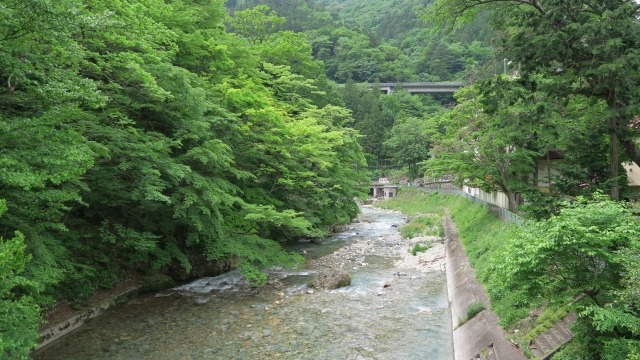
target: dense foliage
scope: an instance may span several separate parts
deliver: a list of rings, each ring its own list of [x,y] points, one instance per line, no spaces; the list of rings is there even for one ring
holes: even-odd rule
[[[422,21],[422,14],[432,1],[410,0],[377,2],[357,0],[341,1],[291,0],[274,1],[264,0],[227,0],[227,7],[232,14],[249,14],[241,25],[235,20],[230,21],[231,28],[246,33],[249,25],[271,18],[268,28],[293,32],[308,39],[314,59],[324,63],[325,80],[332,80],[345,85],[341,90],[343,104],[352,111],[353,123],[349,124],[363,135],[359,142],[363,146],[370,169],[378,176],[396,174],[413,179],[420,174],[419,163],[429,157],[429,133],[424,119],[437,112],[454,101],[450,94],[433,99],[427,95],[413,96],[401,92],[388,96],[380,96],[361,83],[408,81],[471,81],[492,76],[497,71],[502,71],[502,61],[497,61],[491,44],[495,36],[483,17],[450,33]],[[289,46],[285,49],[268,46],[265,51],[295,58],[301,48]],[[293,65],[300,60],[292,60]],[[322,87],[328,93],[332,92]]]
[[[495,134],[503,142],[493,150],[501,159],[491,163],[491,167],[503,167],[505,157],[517,157],[521,165],[542,159],[553,150],[565,156],[558,173],[548,177],[552,192],[560,197],[592,193],[600,189],[609,189],[613,198],[632,197],[626,188],[626,171],[621,171],[623,161],[640,162],[637,147],[637,117],[640,112],[640,15],[640,4],[631,0],[591,1],[481,1],[439,0],[429,11],[428,19],[442,23],[451,20],[458,23],[486,15],[486,11],[491,11],[491,23],[500,36],[496,45],[510,62],[508,76],[501,79],[489,79],[476,83],[476,92],[470,99],[468,95],[461,101],[478,102],[483,116],[500,129],[511,129],[506,136]],[[518,191],[528,196],[528,200],[549,203],[536,190],[537,174],[527,179],[524,174],[536,173],[509,160],[511,169],[500,175],[500,182],[493,176],[487,181],[480,179],[489,188],[493,185],[504,191]],[[441,148],[442,157],[456,157],[451,148]],[[482,176],[483,171],[456,171],[461,178],[472,172]],[[455,134],[455,130],[443,136],[450,142]],[[533,213],[546,214],[540,206]],[[520,139],[508,138],[519,132]],[[464,129],[474,136],[479,132]],[[528,156],[517,152],[531,151]]]
[[[312,45],[314,56],[325,63],[327,77],[344,84],[348,79],[358,82],[432,81],[472,80],[493,75],[496,70],[501,71],[502,61],[496,61],[491,43],[495,36],[483,18],[450,34],[421,21],[421,14],[431,2],[430,0],[405,0],[383,1],[353,0],[344,1],[326,0],[237,0],[226,2],[231,12],[267,5],[276,13],[287,19],[277,28],[304,33]]]
[[[0,80],[6,85],[0,95],[0,308],[0,358],[23,358],[36,339],[41,307],[62,299],[80,302],[98,288],[111,287],[131,273],[152,274],[160,272],[181,280],[201,273],[217,261],[231,262],[253,281],[264,281],[263,267],[272,264],[294,266],[302,259],[282,249],[279,240],[308,236],[323,236],[331,225],[347,223],[359,212],[354,198],[362,196],[367,179],[361,169],[366,166],[356,131],[344,127],[353,121],[324,74],[323,65],[312,57],[312,46],[303,36],[274,28],[282,20],[262,7],[228,18],[222,0],[65,1],[31,0],[0,4]],[[225,31],[226,21],[236,32]]]

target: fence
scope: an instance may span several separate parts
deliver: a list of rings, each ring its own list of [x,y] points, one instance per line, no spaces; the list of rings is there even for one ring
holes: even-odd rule
[[[489,202],[463,191],[449,182],[436,182],[424,185],[426,186],[419,189],[428,192],[440,192],[462,196],[476,203],[484,206],[492,214],[500,219],[518,224],[525,222],[520,216],[504,208]]]

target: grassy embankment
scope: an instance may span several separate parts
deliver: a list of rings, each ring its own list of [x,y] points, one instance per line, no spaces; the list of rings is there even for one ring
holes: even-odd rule
[[[504,289],[494,270],[506,256],[504,252],[505,246],[516,237],[519,226],[498,219],[492,215],[482,206],[474,203],[463,197],[438,193],[427,193],[411,188],[402,188],[398,196],[390,200],[379,202],[375,206],[387,209],[403,211],[412,221],[404,227],[412,229],[420,224],[421,214],[435,213],[443,216],[445,207],[449,210],[466,252],[478,278],[489,294],[493,311],[499,316],[501,324],[511,335],[512,340],[526,348],[529,341],[552,326],[567,313],[565,304],[551,304],[540,298],[531,298],[522,292]]]

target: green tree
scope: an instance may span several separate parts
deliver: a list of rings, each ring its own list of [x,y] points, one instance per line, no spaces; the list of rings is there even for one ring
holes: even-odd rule
[[[580,196],[573,204],[566,204],[559,214],[547,220],[525,226],[517,237],[504,250],[501,264],[496,265],[495,286],[506,292],[522,292],[528,299],[541,296],[549,302],[578,300],[575,309],[580,316],[575,329],[577,343],[584,345],[582,356],[586,358],[622,359],[637,351],[640,338],[640,319],[637,307],[637,298],[633,298],[637,291],[637,282],[638,226],[638,220],[625,206],[608,198],[600,193],[596,193],[591,200]]]
[[[19,230],[25,237],[26,253],[32,255],[32,261],[25,267],[24,276],[47,286],[58,283],[71,268],[63,238],[69,229],[65,223],[65,217],[70,208],[82,203],[80,193],[85,186],[81,176],[92,166],[100,151],[99,146],[83,137],[81,122],[86,116],[85,109],[94,109],[104,104],[106,98],[98,91],[95,82],[77,74],[86,52],[72,36],[86,18],[77,15],[81,5],[74,1],[25,1],[4,4],[0,17],[0,77],[7,88],[0,95],[0,197],[7,200],[7,210],[0,222],[0,235],[9,236]],[[46,298],[38,297],[38,303],[46,303]]]
[[[603,305],[612,290],[619,289],[623,265],[618,251],[635,245],[637,238],[637,222],[629,210],[620,204],[607,199],[601,195],[595,194],[593,200],[579,197],[575,203],[569,204],[556,216],[527,227],[508,248],[504,264],[500,269],[500,274],[508,286],[518,287],[536,292],[544,291],[544,296],[551,297],[568,291],[573,295],[585,295],[595,304]]]
[[[383,143],[388,133],[393,125],[393,116],[386,116],[382,112],[379,92],[373,91],[366,85],[357,85],[350,79],[343,89],[343,97],[345,105],[352,112],[353,118],[353,128],[359,131],[364,136],[359,141],[363,149],[368,155],[370,165],[377,165],[383,162],[386,156],[384,152]]]
[[[350,78],[357,82],[396,81],[406,81],[412,78],[411,70],[412,66],[408,57],[395,47],[387,44],[381,44],[371,36],[343,26],[339,27],[326,27],[308,32],[308,36],[312,44],[314,56],[325,63],[327,77],[340,82],[345,82]]]
[[[0,238],[0,347],[0,353],[4,358],[19,359],[27,359],[29,351],[33,348],[39,335],[37,331],[40,323],[40,309],[33,297],[43,290],[43,286],[35,281],[31,280],[24,276],[24,271],[30,260],[30,256],[25,254],[26,243],[22,234],[17,231],[11,239]],[[4,214],[7,209],[6,201],[0,198],[0,217]]]
[[[241,35],[252,43],[258,43],[264,41],[271,35],[276,32],[276,28],[280,25],[286,22],[285,18],[279,16],[266,5],[259,5],[251,9],[242,10],[235,13],[233,17],[228,21],[233,31]]]
[[[387,134],[383,143],[385,150],[395,164],[408,168],[408,176],[412,179],[418,176],[418,164],[428,159],[431,145],[429,117],[442,110],[442,106],[434,101],[429,95],[414,95],[399,89],[391,94],[381,97],[381,109],[384,119],[389,119],[387,123],[380,125],[387,128],[391,127]]]
[[[503,79],[496,79],[490,91],[480,94],[477,86],[471,86],[460,91],[456,94],[459,103],[455,108],[434,118],[432,131],[434,144],[431,158],[425,166],[435,172],[455,175],[459,182],[477,186],[488,191],[500,191],[507,195],[509,202],[509,209],[513,211],[518,204],[516,194],[529,186],[529,176],[535,172],[535,162],[541,153],[536,138],[539,115],[534,114],[538,111],[532,101],[536,97],[520,84]]]
[[[554,80],[548,90],[562,97],[571,94],[579,94],[604,101],[609,111],[607,122],[610,139],[610,168],[611,194],[613,198],[619,198],[619,181],[618,170],[620,166],[619,143],[628,157],[636,163],[640,162],[640,154],[634,141],[637,135],[628,127],[640,111],[638,91],[640,83],[640,21],[640,5],[632,0],[620,0],[600,1],[591,0],[571,1],[553,0],[541,2],[533,0],[525,1],[439,0],[434,6],[431,19],[462,18],[472,16],[488,6],[495,15],[496,25],[508,35],[504,45],[505,57],[519,64],[522,74],[541,74]]]
[[[605,121],[608,115],[607,106],[601,101],[595,101],[580,95],[567,97],[566,103],[560,111],[562,116],[556,123],[558,138],[556,150],[562,151],[563,157],[562,163],[558,167],[559,175],[550,177],[552,191],[565,195],[573,196],[590,194],[596,191],[604,191],[610,188],[610,171],[609,167],[610,159],[602,154],[608,154],[609,141],[607,121]],[[626,189],[626,182],[620,186]]]
[[[396,164],[408,167],[409,179],[417,178],[419,174],[418,164],[428,159],[430,151],[430,140],[428,131],[426,128],[424,118],[409,117],[404,118],[399,117],[394,120],[394,125],[390,133],[389,137],[384,143],[388,153],[393,154],[393,158]]]
[[[276,33],[259,47],[260,51],[260,56],[263,61],[276,65],[288,65],[293,73],[303,76],[308,79],[315,79],[319,77],[323,74],[323,64],[313,58],[311,45],[303,34],[295,33],[288,31]]]

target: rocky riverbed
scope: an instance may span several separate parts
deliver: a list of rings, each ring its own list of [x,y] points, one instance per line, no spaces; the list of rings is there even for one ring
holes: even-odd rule
[[[338,268],[348,270],[357,270],[368,265],[365,258],[374,256],[383,257],[398,257],[393,266],[399,271],[414,270],[422,272],[433,272],[444,271],[445,261],[445,248],[441,238],[430,236],[421,236],[410,239],[402,239],[399,233],[384,234],[372,239],[365,239],[339,249],[333,253],[308,262],[311,268]],[[415,244],[430,244],[430,248],[424,252],[420,252],[415,255],[411,254],[411,250]]]
[[[405,220],[402,214],[364,207],[362,216],[343,232],[319,244],[301,242],[291,248],[308,256],[306,268],[293,271],[278,269],[271,270],[270,285],[263,287],[254,287],[244,282],[239,274],[234,272],[214,278],[203,279],[162,295],[139,298],[113,310],[37,355],[38,359],[341,359],[452,359],[451,321],[443,271],[444,249],[436,238],[418,238],[403,240],[397,232]],[[339,268],[348,271],[353,279],[351,285],[333,290],[316,290],[307,285],[315,274],[327,268]],[[414,256],[409,252],[415,242],[433,242],[429,250]]]

